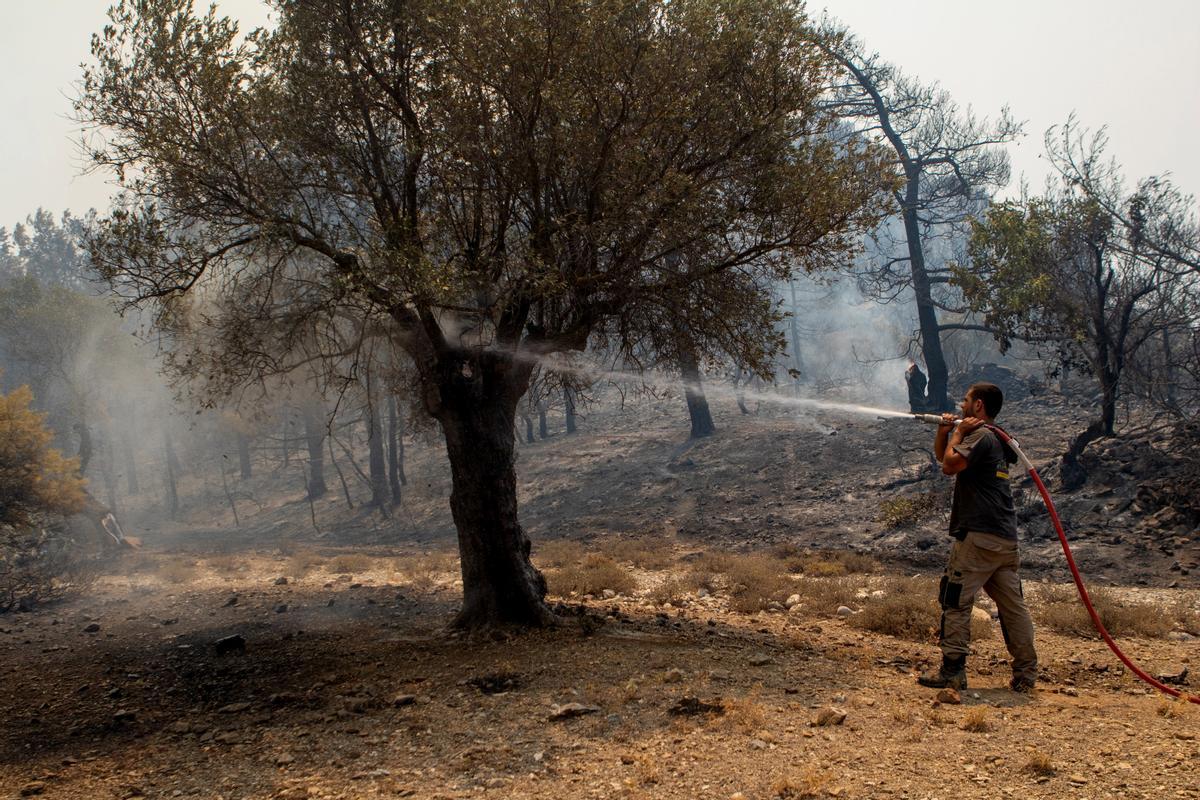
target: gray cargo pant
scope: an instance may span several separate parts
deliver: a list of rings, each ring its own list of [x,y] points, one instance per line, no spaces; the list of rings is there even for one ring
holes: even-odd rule
[[[1013,677],[1036,682],[1037,670],[1033,623],[1024,600],[1019,573],[1018,542],[996,535],[979,532],[969,532],[963,541],[953,540],[948,566],[940,584],[939,597],[942,613],[939,642],[944,658],[958,660],[968,655],[971,633],[971,617],[977,592],[982,588],[996,603],[1005,643],[1012,658]]]

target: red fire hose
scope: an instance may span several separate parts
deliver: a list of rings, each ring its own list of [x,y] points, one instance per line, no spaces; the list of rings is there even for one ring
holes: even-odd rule
[[[1021,450],[1018,443],[999,427],[988,425],[1004,442],[1010,445],[1017,455],[1020,462],[1027,470],[1043,500],[1056,531],[1081,600],[1087,611],[1095,628],[1112,651],[1138,678],[1162,692],[1176,698],[1182,698],[1192,703],[1200,704],[1200,697],[1186,694],[1159,681],[1137,666],[1120,648],[1104,626],[1092,603],[1074,559],[1054,504],[1045,486],[1033,465]]]

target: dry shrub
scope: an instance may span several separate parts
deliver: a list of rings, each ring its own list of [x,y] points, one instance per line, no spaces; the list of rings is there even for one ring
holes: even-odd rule
[[[891,714],[892,719],[897,722],[904,725],[908,725],[912,724],[915,718],[913,710],[905,704],[892,709]]]
[[[409,586],[415,591],[422,593],[432,593],[440,584],[442,577],[448,574],[457,576],[460,572],[458,555],[447,551],[429,553],[396,559],[394,565],[399,572],[403,573]]]
[[[783,561],[788,572],[814,577],[836,577],[851,574],[868,574],[877,571],[879,565],[872,557],[849,550],[813,550],[801,548],[794,544],[785,544],[777,546],[772,552],[774,556]]]
[[[896,528],[911,527],[927,520],[949,506],[945,491],[930,491],[918,494],[894,498],[880,503],[879,521],[887,528]]]
[[[741,732],[749,734],[760,730],[766,727],[766,708],[760,700],[761,687],[755,685],[745,697],[727,699],[723,701],[724,713],[720,718],[722,724],[733,727]]]
[[[824,796],[832,778],[831,774],[815,766],[809,766],[798,776],[788,776],[777,779],[771,786],[772,797],[782,800],[802,800]]]
[[[178,585],[192,582],[196,579],[199,570],[195,562],[177,559],[171,559],[160,565],[156,574],[164,582]]]
[[[299,549],[293,552],[287,562],[285,569],[286,573],[295,578],[301,578],[308,574],[314,569],[326,563],[324,557],[312,550]]]
[[[1035,750],[1031,755],[1029,761],[1024,765],[1023,770],[1038,776],[1053,776],[1056,771],[1051,758],[1046,754],[1040,751]]]
[[[782,572],[782,564],[778,559],[764,555],[753,554],[733,557],[724,573],[730,596],[729,607],[734,612],[751,613],[765,609],[773,602],[781,603],[796,590],[796,582]]]
[[[230,554],[208,556],[205,560],[205,564],[208,569],[219,575],[227,577],[243,572],[247,569],[246,561],[245,557]]]
[[[937,600],[937,579],[922,577],[894,577],[886,580],[880,589],[885,593],[877,597],[873,595],[859,601],[863,603],[862,612],[849,619],[849,625],[903,639],[914,641],[927,641],[934,635],[940,620],[941,610]],[[992,623],[972,617],[971,634],[973,641],[992,635]]]
[[[1163,637],[1173,629],[1180,614],[1185,611],[1181,606],[1169,610],[1158,604],[1128,602],[1120,599],[1116,592],[1102,587],[1088,590],[1092,603],[1107,631],[1115,637],[1128,636],[1154,638]],[[1073,584],[1046,587],[1041,590],[1039,600],[1033,604],[1032,612],[1039,623],[1061,633],[1087,638],[1099,638]]]
[[[967,710],[962,721],[961,726],[962,730],[969,732],[980,733],[992,730],[993,724],[989,718],[988,709],[982,706],[977,706]]]
[[[335,557],[330,561],[328,567],[329,571],[335,574],[356,574],[368,571],[374,568],[376,560],[364,554],[343,554]]]
[[[704,587],[704,577],[690,572],[688,573],[671,575],[647,592],[647,598],[659,605],[666,603],[678,604],[694,596],[699,589]]]
[[[572,593],[597,595],[606,589],[622,594],[631,594],[637,587],[636,581],[628,569],[607,556],[598,554],[589,554],[579,563],[566,565],[559,569],[548,571],[546,576],[550,593],[564,598]]]
[[[650,570],[661,570],[669,567],[676,561],[671,543],[663,539],[649,536],[622,537],[603,540],[601,548],[603,552],[618,562],[630,563],[639,568]]]
[[[5,525],[0,527],[0,613],[16,610],[30,611],[40,605],[76,594],[90,586],[97,576],[96,561],[82,556],[74,540],[61,529],[54,527],[44,528],[40,527],[19,529]]]
[[[1177,719],[1195,712],[1190,702],[1182,698],[1177,698],[1173,700],[1162,700],[1156,709],[1156,713],[1160,716],[1170,719]]]
[[[858,602],[857,595],[864,583],[860,580],[847,577],[831,577],[825,578],[805,577],[793,584],[793,592],[800,595],[807,608],[819,609],[831,615],[840,605],[853,606]]]
[[[541,567],[555,568],[579,562],[587,555],[588,549],[583,543],[576,540],[564,539],[554,539],[540,542],[535,545],[532,554],[533,559]]]

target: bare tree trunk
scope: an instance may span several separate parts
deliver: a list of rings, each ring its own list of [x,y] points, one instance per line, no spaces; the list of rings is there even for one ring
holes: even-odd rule
[[[129,495],[136,496],[140,490],[137,471],[137,464],[134,449],[130,437],[126,434],[122,436],[122,454],[124,463],[127,482],[127,491]]]
[[[532,444],[535,442],[533,424],[531,415],[525,414],[520,414],[521,418],[524,422],[526,431],[526,444]]]
[[[252,478],[252,464],[249,443],[249,438],[243,433],[239,431],[236,434],[240,472],[240,479],[244,481]]]
[[[330,460],[337,474],[344,493],[348,508],[353,509],[354,505],[344,473],[337,461],[333,447],[333,436],[331,435],[326,438]]]
[[[392,505],[399,505],[402,499],[401,482],[400,449],[401,425],[395,396],[389,392],[387,401],[388,407],[387,465],[388,478]]]
[[[369,481],[371,489],[371,505],[386,513],[389,494],[382,420],[376,404],[376,398],[368,387],[367,403],[364,409],[364,422],[367,429],[369,460]]]
[[[703,389],[701,376],[695,354],[686,350],[678,359],[685,387],[685,394],[691,425],[691,439],[709,436],[715,432],[715,428]]]
[[[1093,441],[1114,435],[1117,398],[1117,383],[1108,370],[1101,370],[1100,379],[1102,393],[1100,417],[1094,421],[1074,439],[1063,457],[1061,467],[1062,485],[1063,491],[1073,491],[1082,487],[1086,482],[1088,473],[1079,460],[1087,446]]]
[[[313,397],[302,405],[302,418],[308,455],[307,486],[307,495],[310,500],[323,496],[328,490],[324,476],[324,456],[323,445],[326,434],[324,405],[318,397]]]
[[[575,393],[573,388],[566,385],[563,389],[565,412],[565,418],[566,432],[568,435],[576,432],[576,414]]]
[[[166,501],[171,519],[177,518],[179,510],[179,504],[177,486],[178,462],[175,452],[173,442],[169,428],[165,428],[164,433],[165,457],[166,462],[165,479]]]
[[[540,439],[544,440],[549,437],[548,425],[546,408],[543,403],[539,403],[537,407],[539,421],[538,422],[538,434]]]
[[[546,625],[555,619],[544,601],[546,586],[544,578],[529,560],[530,542],[518,520],[514,451],[515,447],[514,424],[516,404],[528,385],[528,369],[492,356],[495,360],[475,362],[470,377],[455,369],[443,369],[439,378],[439,407],[431,410],[443,427],[452,474],[451,510],[457,528],[463,580],[464,605],[455,622],[459,627],[478,628],[499,625]]]

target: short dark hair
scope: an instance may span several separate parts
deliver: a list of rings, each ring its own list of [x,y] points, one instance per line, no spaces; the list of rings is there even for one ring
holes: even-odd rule
[[[993,419],[997,417],[1003,405],[1003,394],[1000,388],[994,384],[986,382],[979,382],[972,385],[968,391],[968,396],[973,400],[979,400],[983,402],[986,413]]]

